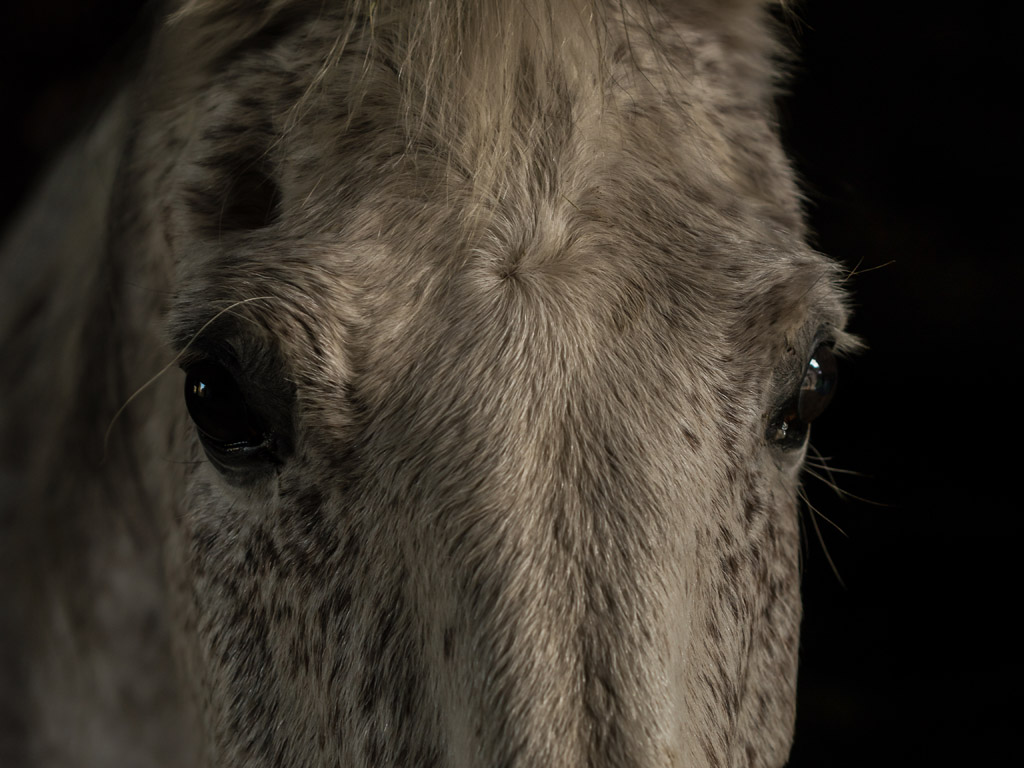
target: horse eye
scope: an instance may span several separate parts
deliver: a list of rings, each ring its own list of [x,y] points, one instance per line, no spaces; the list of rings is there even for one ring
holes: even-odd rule
[[[779,410],[769,426],[767,435],[770,440],[785,449],[795,448],[803,445],[811,422],[822,414],[830,402],[834,394],[837,378],[837,364],[830,345],[820,344],[815,350],[807,365],[798,391]]]
[[[223,365],[207,359],[198,362],[186,368],[185,395],[186,405],[208,455],[220,470],[226,464],[251,459],[270,447],[270,437],[262,421],[247,405],[241,390],[231,373]]]
[[[797,407],[799,418],[808,424],[822,414],[832,399],[837,379],[837,364],[831,348],[824,344],[820,344],[809,362],[798,394]]]

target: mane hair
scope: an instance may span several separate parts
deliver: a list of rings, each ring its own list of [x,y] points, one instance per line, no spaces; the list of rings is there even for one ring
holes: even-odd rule
[[[775,92],[774,61],[784,54],[774,35],[765,35],[766,4],[757,0],[677,2],[642,2],[633,9],[619,0],[360,0],[338,6],[314,0],[272,0],[255,4],[228,0],[189,0],[169,18],[169,28],[195,59],[219,67],[300,24],[336,16],[335,35],[315,75],[293,105],[285,134],[334,90],[345,103],[346,121],[338,131],[348,131],[364,122],[390,91],[401,103],[400,109],[384,108],[400,118],[405,154],[442,157],[457,185],[446,185],[444,195],[458,185],[466,196],[467,222],[496,207],[509,191],[530,187],[551,190],[553,157],[581,120],[603,119],[605,111],[622,109],[614,95],[642,78],[644,87],[685,115],[688,101],[665,73],[691,57],[683,30],[697,26],[728,52],[745,101],[768,106]],[[533,180],[513,175],[530,168]],[[642,108],[631,102],[626,110]]]

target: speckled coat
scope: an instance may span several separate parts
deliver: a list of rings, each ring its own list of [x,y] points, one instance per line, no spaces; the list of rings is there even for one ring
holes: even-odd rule
[[[0,763],[13,766],[169,766],[731,768],[784,765],[792,736],[800,614],[797,492],[810,415],[796,403],[818,350],[850,345],[835,267],[806,246],[798,195],[772,120],[779,53],[769,11],[758,2],[451,1],[201,0],[166,9],[145,59],[93,130],[67,153],[4,242],[0,275],[3,415],[0,641]]]

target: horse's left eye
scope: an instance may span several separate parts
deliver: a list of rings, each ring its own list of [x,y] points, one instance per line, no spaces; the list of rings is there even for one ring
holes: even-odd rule
[[[823,413],[833,396],[837,379],[837,367],[835,357],[830,347],[823,344],[817,347],[814,354],[808,363],[797,398],[798,417],[808,424]]]
[[[272,438],[264,422],[247,404],[240,388],[233,375],[222,365],[206,358],[191,365],[186,370],[185,393],[186,405],[207,454],[216,467],[223,471],[241,468],[268,458],[272,444]]]
[[[802,381],[797,391],[776,414],[769,426],[767,435],[770,440],[785,449],[795,448],[803,445],[811,422],[822,414],[833,397],[837,380],[837,364],[830,345],[820,344],[815,350],[806,367]]]

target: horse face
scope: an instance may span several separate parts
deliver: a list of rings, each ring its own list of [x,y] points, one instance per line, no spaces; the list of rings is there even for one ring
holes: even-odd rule
[[[142,124],[139,146],[165,159],[135,181],[151,205],[147,227],[175,298],[162,322],[184,368],[185,396],[169,429],[187,461],[165,516],[181,658],[213,765],[777,766],[787,758],[793,720],[799,618],[797,479],[810,421],[823,410],[835,381],[829,351],[843,340],[844,314],[831,265],[804,246],[796,193],[770,122],[770,47],[757,11],[655,15],[643,23],[609,10],[593,25],[573,12],[536,35],[531,15],[471,19],[452,34],[450,17],[403,20],[401,5],[376,16],[371,3],[364,18],[294,12],[228,29],[217,16],[188,15],[167,33],[167,73]],[[485,41],[505,32],[501,53]]]

